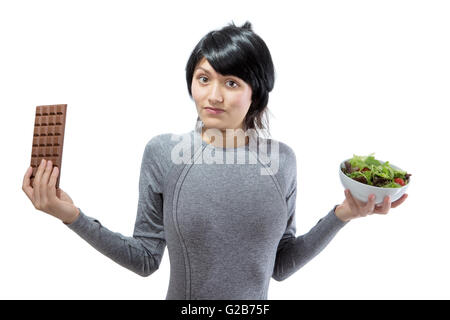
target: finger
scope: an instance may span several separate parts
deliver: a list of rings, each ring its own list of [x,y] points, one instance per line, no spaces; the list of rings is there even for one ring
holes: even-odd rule
[[[367,204],[364,207],[364,212],[368,214],[372,214],[374,212],[375,208],[375,196],[374,194],[370,194],[368,198]]]
[[[369,201],[362,201],[355,197],[351,196],[357,208],[359,208],[359,211],[363,211],[364,209],[367,205]]]
[[[44,203],[48,203],[48,201],[49,191],[48,193],[49,188],[48,183],[49,185],[49,178],[51,171],[52,167],[52,163],[49,159],[46,163],[45,169],[40,182],[40,193],[41,199]]]
[[[391,208],[394,208],[398,206],[404,202],[408,196],[408,194],[404,194],[401,198],[393,202],[392,201]]]
[[[387,214],[391,207],[391,203],[390,196],[385,196],[384,201],[383,199],[383,203],[381,207],[381,208],[378,209],[376,213],[381,214]]]
[[[22,189],[30,200],[32,200],[33,190],[33,189],[30,184],[30,178],[33,170],[34,169],[30,166],[27,170],[24,176],[23,181]]]
[[[33,182],[33,187],[36,187],[41,179],[43,173],[45,169],[45,165],[46,163],[45,159],[42,159],[36,171]]]
[[[33,183],[34,198],[35,202],[35,206],[37,205],[39,206],[41,202],[40,193],[40,189],[39,187],[42,174],[45,168],[45,159],[42,159],[35,176]]]
[[[53,199],[56,198],[56,183],[59,171],[57,166],[53,167],[50,177],[48,187],[48,193],[49,199]]]
[[[360,213],[359,212],[359,207],[352,196],[350,190],[348,189],[345,190],[345,195],[350,207],[351,211]]]

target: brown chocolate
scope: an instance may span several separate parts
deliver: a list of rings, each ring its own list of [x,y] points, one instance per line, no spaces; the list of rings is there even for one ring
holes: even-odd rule
[[[31,159],[31,165],[33,169],[31,177],[31,185],[42,159],[48,160],[52,160],[53,167],[58,166],[59,172],[56,184],[56,188],[59,188],[59,184],[61,173],[61,169],[65,128],[66,118],[67,104],[60,104],[58,105],[47,105],[37,106],[36,108]]]

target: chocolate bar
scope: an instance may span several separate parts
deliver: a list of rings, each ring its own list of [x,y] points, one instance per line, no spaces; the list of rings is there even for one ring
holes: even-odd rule
[[[61,173],[61,169],[63,149],[67,104],[60,104],[56,105],[44,105],[36,107],[31,160],[31,166],[33,169],[31,177],[31,186],[42,159],[51,160],[53,165],[58,167],[59,171],[58,177],[56,183],[56,188],[59,188],[59,184]]]

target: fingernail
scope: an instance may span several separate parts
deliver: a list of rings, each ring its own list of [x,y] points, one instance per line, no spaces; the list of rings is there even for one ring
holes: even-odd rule
[[[50,159],[47,163],[47,167],[50,168],[52,165],[52,163]]]
[[[44,157],[41,161],[41,165],[43,165],[45,160]]]

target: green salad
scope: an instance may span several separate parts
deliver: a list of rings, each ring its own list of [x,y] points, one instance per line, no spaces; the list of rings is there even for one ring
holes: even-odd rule
[[[352,179],[362,183],[377,187],[388,188],[399,188],[409,183],[409,177],[412,175],[404,171],[395,169],[390,166],[389,161],[382,163],[374,158],[374,152],[367,156],[360,156],[354,155],[353,158],[345,162],[345,167],[341,168],[342,172]]]

